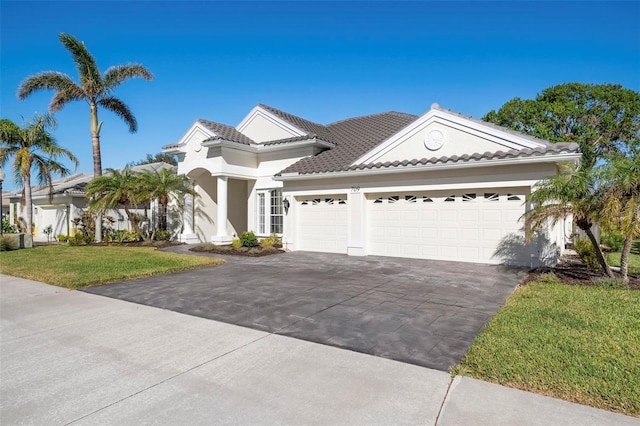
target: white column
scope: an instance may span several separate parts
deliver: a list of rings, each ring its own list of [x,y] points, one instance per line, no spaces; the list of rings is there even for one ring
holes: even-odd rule
[[[231,243],[231,237],[227,235],[227,227],[228,205],[227,195],[228,191],[228,178],[225,176],[217,176],[217,210],[216,233],[212,240],[216,244],[222,245]]]
[[[193,229],[194,221],[194,196],[187,194],[185,197],[183,213],[183,230],[179,237],[179,241],[191,244],[199,242],[198,238]]]

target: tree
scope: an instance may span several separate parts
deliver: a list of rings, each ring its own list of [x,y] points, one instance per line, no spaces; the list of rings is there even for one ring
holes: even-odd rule
[[[140,189],[136,175],[128,166],[121,171],[109,168],[106,174],[95,177],[90,181],[86,188],[86,195],[89,200],[89,206],[90,210],[96,212],[100,215],[104,214],[106,210],[122,207],[134,231],[140,236],[142,236],[137,219],[131,211],[130,207],[137,208],[137,205],[143,200],[140,194]]]
[[[125,103],[112,95],[117,86],[129,79],[138,77],[153,81],[153,74],[140,64],[133,64],[112,66],[101,75],[95,59],[83,44],[70,34],[60,33],[59,40],[70,53],[77,69],[79,77],[79,85],[64,73],[51,71],[43,72],[27,78],[20,84],[18,91],[18,99],[24,99],[36,91],[47,89],[54,90],[55,94],[49,106],[49,112],[53,113],[59,110],[71,101],[83,101],[89,104],[90,110],[90,128],[92,141],[94,177],[102,175],[100,132],[103,122],[98,121],[98,106],[113,112],[127,123],[130,133],[135,133],[138,127],[136,118]],[[96,241],[101,241],[101,217],[96,219]]]
[[[595,172],[591,169],[585,169],[575,164],[565,166],[561,173],[543,180],[536,185],[528,198],[533,207],[524,214],[525,224],[528,230],[528,239],[532,236],[535,230],[545,225],[550,221],[554,225],[560,220],[569,215],[573,215],[574,222],[580,229],[584,231],[591,242],[602,270],[608,277],[613,277],[613,273],[606,261],[604,254],[593,233],[592,228],[601,209],[600,199],[595,188]]]
[[[624,153],[637,146],[640,141],[638,134],[640,130],[640,93],[612,84],[597,85],[576,83],[568,83],[547,88],[533,100],[526,100],[515,98],[507,102],[497,111],[492,110],[484,116],[483,120],[496,124],[536,137],[554,142],[577,142],[583,155],[581,164],[586,168],[593,168],[598,160],[610,153],[620,152]]]
[[[140,161],[127,163],[127,165],[132,167],[135,166],[156,163],[163,162],[175,166],[177,166],[178,163],[174,155],[166,153],[157,153],[153,155],[147,154],[145,159]]]
[[[623,281],[628,282],[628,270],[629,258],[634,238],[640,237],[640,152],[635,150],[627,155],[618,155],[602,167],[603,216],[604,220],[619,226],[625,237],[620,260],[620,270]]]
[[[141,196],[148,200],[152,200],[157,199],[160,207],[159,218],[159,228],[166,231],[167,223],[167,207],[170,201],[174,199],[180,206],[185,195],[189,194],[195,196],[196,194],[188,177],[184,175],[178,175],[174,169],[165,168],[158,170],[148,170],[142,171],[139,175],[139,186],[141,189]],[[153,233],[156,233],[154,228]]]
[[[52,175],[57,174],[63,177],[69,174],[70,170],[57,160],[67,157],[77,168],[78,160],[70,151],[59,146],[48,130],[56,125],[55,121],[51,115],[36,115],[32,120],[21,127],[7,119],[0,120],[0,140],[2,144],[0,148],[0,165],[4,165],[13,156],[12,168],[16,184],[23,186],[22,197],[26,212],[26,225],[28,232],[32,233],[33,217],[31,184],[32,172],[35,170],[39,184],[49,186],[49,196],[51,200],[53,190],[52,183]]]

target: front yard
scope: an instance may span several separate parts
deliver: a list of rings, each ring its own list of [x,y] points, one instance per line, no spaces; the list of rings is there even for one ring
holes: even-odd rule
[[[205,257],[176,254],[158,251],[154,248],[140,247],[48,245],[31,249],[26,249],[0,253],[0,273],[38,281],[62,287],[75,289],[91,285],[102,284],[179,271],[197,267],[219,264],[222,260]]]
[[[636,240],[633,244],[629,260],[629,274],[636,275],[640,275],[640,240]],[[607,254],[607,259],[608,263],[612,266],[620,266],[620,252],[612,252]]]
[[[536,282],[522,286],[515,292],[477,338],[459,366],[453,368],[453,373],[472,377],[633,416],[640,416],[640,352],[640,291],[564,285],[548,274]]]

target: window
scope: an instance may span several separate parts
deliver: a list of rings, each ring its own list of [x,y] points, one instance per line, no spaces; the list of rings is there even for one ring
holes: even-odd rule
[[[273,233],[282,234],[283,230],[283,214],[282,193],[280,189],[275,189],[273,190],[262,190],[257,192],[257,223],[257,233],[260,235],[268,235]]]
[[[410,203],[416,203],[416,196],[414,195],[406,195],[404,200]]]
[[[474,201],[476,198],[476,194],[474,193],[470,193],[468,194],[463,194],[462,197],[462,201],[465,202]]]
[[[507,200],[510,201],[521,201],[521,199],[518,195],[512,194],[507,194]]]
[[[446,197],[444,201],[447,202],[455,202],[455,195],[451,195],[447,197]]]
[[[497,193],[484,193],[484,196],[485,200],[490,201],[499,201],[499,194]]]

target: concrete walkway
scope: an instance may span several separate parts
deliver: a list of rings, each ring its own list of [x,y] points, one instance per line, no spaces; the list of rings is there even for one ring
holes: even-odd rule
[[[458,376],[452,381],[447,373],[278,335],[86,293],[62,289],[31,281],[0,275],[0,424],[233,424],[453,424],[513,424],[640,425],[640,420]]]

